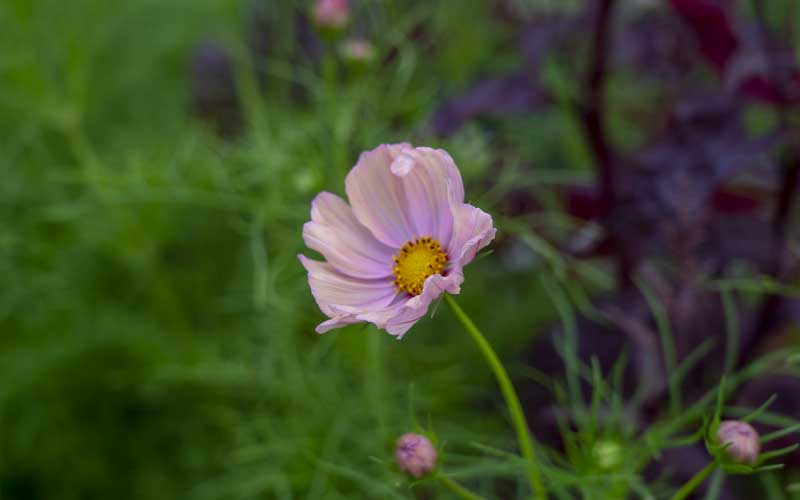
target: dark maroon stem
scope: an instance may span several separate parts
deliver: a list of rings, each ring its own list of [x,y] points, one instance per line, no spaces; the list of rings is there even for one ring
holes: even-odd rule
[[[800,156],[795,148],[789,146],[784,154],[782,183],[773,218],[773,226],[775,233],[775,241],[774,245],[777,254],[772,268],[769,272],[773,275],[778,282],[786,282],[790,277],[790,272],[786,260],[786,239],[787,225],[800,178]],[[739,366],[743,366],[752,360],[761,351],[760,347],[768,342],[777,325],[776,318],[783,301],[782,295],[771,294],[764,297],[752,329],[742,342]]]
[[[589,144],[597,165],[600,183],[600,196],[601,206],[610,206],[614,198],[614,176],[613,153],[608,141],[605,126],[603,119],[605,108],[604,90],[607,68],[608,48],[613,0],[599,0],[593,28],[593,39],[591,59],[584,92],[584,98],[582,109],[583,123]]]
[[[788,219],[792,208],[800,176],[800,157],[794,148],[788,147],[784,155],[782,181],[779,195],[773,216],[773,227],[775,236],[774,245],[776,256],[769,273],[779,282],[786,282],[790,276],[786,260],[786,236]],[[764,297],[752,328],[741,343],[739,366],[742,367],[754,359],[761,350],[762,346],[770,340],[777,327],[777,316],[783,301],[783,295],[771,294]]]
[[[606,109],[605,92],[609,48],[614,0],[597,0],[592,32],[592,43],[590,61],[585,81],[580,109],[582,123],[590,150],[594,158],[599,177],[597,199],[601,214],[607,217],[616,202],[615,167],[615,154],[608,140],[604,119]],[[632,284],[631,275],[634,264],[624,246],[611,231],[608,238],[608,246],[617,253],[618,281],[621,288],[627,288]]]
[[[787,226],[800,178],[800,151],[795,147],[789,146],[784,149],[781,163],[783,168],[779,193],[772,220],[777,255],[773,267],[770,271],[777,281],[785,281],[787,277],[785,257]],[[742,342],[739,366],[743,366],[752,360],[770,338],[776,327],[776,317],[783,301],[781,295],[769,295],[764,298],[752,329]],[[768,76],[770,84],[781,90],[781,83],[774,59],[773,50],[762,2],[758,0],[753,0],[751,3],[756,16],[763,49],[768,63]],[[779,119],[779,128],[784,131],[787,129],[787,119],[785,107],[780,105],[776,108]],[[793,136],[789,136],[788,144],[792,144]]]
[[[796,154],[788,152],[787,157],[783,163],[783,169],[779,197],[777,202],[773,219],[773,226],[776,234],[782,241],[785,236],[788,217],[792,207],[800,176],[800,160]]]
[[[786,231],[786,225],[797,187],[800,164],[798,153],[795,148],[789,147],[784,152],[783,169],[779,195],[773,218],[773,227],[775,232],[782,244]],[[768,73],[769,83],[783,94],[783,85],[773,55],[774,48],[771,40],[762,2],[758,0],[753,0],[751,3],[757,19],[761,43],[768,65]],[[778,106],[777,111],[780,129],[787,129],[787,123],[786,110],[784,106]]]

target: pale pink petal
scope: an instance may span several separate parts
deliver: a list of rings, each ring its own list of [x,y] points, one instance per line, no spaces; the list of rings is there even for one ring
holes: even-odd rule
[[[302,255],[298,255],[299,259],[308,272],[309,284],[313,295],[321,311],[331,319],[346,323],[348,318],[353,315],[349,311],[357,310],[370,311],[386,308],[391,305],[397,294],[397,290],[389,279],[375,280],[363,280],[350,277],[339,272],[330,264],[309,259]],[[317,328],[322,334],[322,325]]]
[[[398,296],[395,302],[387,307],[370,310],[360,309],[356,307],[336,307],[337,318],[321,324],[318,329],[324,325],[329,329],[356,322],[369,322],[395,336],[399,339],[418,321],[428,312],[430,304],[445,292],[456,294],[460,293],[460,286],[463,281],[463,275],[460,271],[450,273],[446,276],[434,275],[427,279],[422,293],[416,297],[405,294]]]
[[[358,161],[346,178],[345,183],[347,195],[355,216],[379,240],[385,244],[396,248],[400,247],[414,235],[414,229],[409,220],[406,198],[402,185],[391,171],[390,166],[396,157],[411,146],[406,145],[381,145],[375,149],[361,154]]]
[[[423,291],[420,295],[412,297],[395,311],[393,315],[385,320],[385,326],[378,326],[385,329],[388,333],[395,336],[399,339],[418,321],[427,313],[431,303],[444,293],[460,294],[460,286],[463,282],[463,274],[459,271],[454,271],[445,276],[439,274],[431,276],[426,280]]]
[[[395,316],[402,307],[412,296],[404,295],[396,297],[396,302],[386,307],[381,307],[373,309],[366,309],[362,307],[338,306],[331,307],[331,319],[317,326],[317,332],[322,333],[331,329],[341,327],[348,324],[366,322],[372,323],[381,329],[385,329],[388,321]]]
[[[323,191],[312,201],[311,222],[306,223],[303,228],[303,237],[307,246],[319,252],[336,270],[353,277],[368,279],[391,276],[394,250],[375,239],[369,231],[355,217],[349,205],[339,197]]]
[[[431,236],[444,246],[451,239],[453,216],[449,200],[463,201],[463,184],[457,168],[451,157],[445,151],[424,147],[405,150],[396,156],[390,167],[391,173],[398,178],[405,196],[408,222],[412,228],[414,237]]]
[[[312,11],[312,17],[316,25],[326,28],[338,29],[344,27],[348,22],[350,15],[350,6],[348,0],[317,0],[314,5]]]
[[[316,333],[322,334],[331,330],[347,326],[353,324],[361,323],[362,321],[350,314],[344,314],[327,320],[319,324],[315,329]]]
[[[491,216],[479,209],[469,204],[463,203],[453,204],[454,223],[453,234],[447,250],[450,260],[450,264],[453,269],[459,269],[472,261],[478,251],[488,245],[494,238],[496,231],[493,224]]]
[[[330,306],[331,314],[329,319],[319,324],[315,329],[316,332],[321,334],[331,330],[353,324],[368,322],[373,322],[364,316],[374,315],[378,317],[385,313],[383,311],[393,310],[394,306],[390,306],[387,308],[379,308],[373,313],[364,313],[363,307],[335,306]]]

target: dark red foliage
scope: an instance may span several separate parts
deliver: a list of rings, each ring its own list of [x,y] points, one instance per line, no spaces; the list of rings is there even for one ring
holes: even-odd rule
[[[762,206],[762,202],[753,197],[726,190],[725,188],[718,188],[712,193],[711,203],[714,209],[720,212],[733,214],[738,213],[747,213],[756,210]]]
[[[692,29],[700,51],[720,72],[724,71],[729,61],[739,46],[739,42],[730,23],[727,12],[720,4],[711,0],[670,0],[670,3],[675,10]]]
[[[779,106],[795,106],[800,104],[800,70],[793,69],[789,78],[781,85],[777,85],[771,81],[766,76],[756,74],[748,76],[740,82],[738,89],[740,93],[753,99],[764,103]]]
[[[574,186],[565,190],[565,204],[567,212],[573,216],[585,220],[593,220],[606,215],[611,210],[612,205],[600,199],[596,190],[591,186]]]
[[[754,26],[739,33],[734,30],[728,10],[725,6],[712,0],[670,0],[671,6],[693,33],[699,50],[722,77],[736,82],[736,88],[741,94],[757,101],[777,106],[791,106],[800,104],[800,71],[791,53],[779,49],[763,24],[763,19],[749,24]],[[754,54],[759,53],[760,63],[753,64]],[[759,2],[753,2],[760,15],[762,7]],[[741,67],[748,68],[744,72]]]
[[[520,47],[526,71],[477,82],[471,91],[448,101],[434,117],[434,128],[441,134],[450,134],[467,121],[491,115],[498,120],[511,113],[536,113],[554,106],[564,106],[582,128],[596,174],[596,182],[564,187],[560,194],[567,213],[588,223],[577,235],[541,234],[573,258],[604,259],[617,265],[618,289],[594,300],[594,316],[577,318],[578,355],[586,364],[594,356],[607,372],[624,348],[630,359],[625,375],[628,396],[636,384],[644,384],[644,403],[630,418],[642,429],[665,411],[668,375],[655,318],[639,288],[644,283],[665,309],[680,361],[708,339],[716,343],[684,382],[684,396],[692,401],[716,385],[724,370],[726,319],[721,293],[708,286],[709,280],[728,277],[736,266],[783,281],[797,278],[800,262],[787,248],[789,239],[796,236],[794,202],[800,179],[800,156],[796,132],[791,129],[793,106],[800,104],[800,74],[793,53],[759,17],[737,18],[732,3],[707,0],[671,0],[664,6],[625,10],[613,0],[595,0],[583,11],[569,17],[548,15],[521,25]],[[800,321],[800,307],[782,296],[766,294],[754,302],[733,298],[741,350],[733,361],[738,368],[785,341],[788,325]],[[621,151],[609,136],[608,85],[625,85],[611,78],[617,71],[629,78],[645,77],[657,90],[643,111],[644,121],[625,125],[645,129],[648,140],[635,151]],[[538,435],[558,447],[557,417],[565,416],[546,391],[520,381]],[[555,377],[562,377],[564,365],[555,346],[563,343],[564,332],[556,326],[536,340],[525,354],[526,362]],[[539,78],[542,63],[552,54],[573,68],[573,101],[544,98],[554,89],[544,89]],[[708,455],[700,446],[668,452],[652,472],[687,479],[703,465]],[[744,404],[758,407],[772,392],[797,393],[800,383],[796,379],[766,378],[745,386],[738,399]],[[754,102],[770,105],[778,119],[768,128],[757,133],[748,127],[746,118]],[[800,419],[800,411],[787,395],[779,410]],[[514,190],[515,206],[538,210],[538,202],[519,203],[526,190]],[[731,486],[719,498],[738,499],[748,495]],[[589,244],[571,245],[589,227],[593,233]],[[716,78],[708,79],[708,65],[715,69]],[[494,122],[480,122],[492,134]],[[536,201],[538,192],[531,190],[526,194]]]

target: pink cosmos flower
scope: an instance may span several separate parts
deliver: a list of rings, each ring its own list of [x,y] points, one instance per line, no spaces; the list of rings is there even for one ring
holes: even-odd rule
[[[342,28],[348,23],[350,14],[350,6],[348,0],[317,0],[314,5],[312,11],[312,17],[314,21],[318,26],[326,28]]]
[[[330,193],[322,192],[312,201],[311,220],[303,226],[303,237],[306,245],[321,254],[327,262],[320,262],[298,255],[308,273],[309,285],[320,309],[329,319],[316,327],[320,334],[353,323],[370,322],[400,339],[416,321],[425,315],[431,302],[445,292],[458,295],[463,278],[463,267],[493,239],[496,231],[489,215],[464,201],[464,189],[459,171],[449,154],[443,150],[424,147],[415,148],[408,144],[383,145],[362,154],[346,178],[345,187],[350,204]]]

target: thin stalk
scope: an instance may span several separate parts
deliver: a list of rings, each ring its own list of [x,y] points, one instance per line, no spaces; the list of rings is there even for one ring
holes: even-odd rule
[[[438,476],[439,481],[447,488],[454,493],[464,499],[469,500],[484,500],[484,498],[472,492],[466,488],[457,483],[446,476]]]
[[[371,335],[366,335],[366,350],[368,354],[365,370],[367,398],[371,405],[373,413],[378,425],[380,435],[386,435],[386,415],[385,406],[382,402],[382,397],[384,384],[382,336],[373,334]]]
[[[735,368],[736,362],[739,356],[739,345],[740,331],[735,299],[731,290],[724,288],[720,292],[725,319],[726,329],[726,340],[724,373],[729,375]]]
[[[694,490],[716,469],[717,465],[716,461],[712,461],[704,468],[693,477],[679,490],[673,496],[670,500],[683,500],[689,497]]]
[[[669,321],[666,310],[662,303],[656,298],[654,294],[642,280],[636,279],[635,281],[647,303],[655,320],[661,343],[665,370],[667,374],[675,374],[677,363],[677,350],[673,333]],[[681,392],[680,379],[669,376],[668,381],[669,406],[671,415],[675,416],[681,413],[682,399]]]
[[[585,80],[583,110],[583,121],[589,145],[599,168],[600,200],[606,209],[613,201],[615,196],[613,152],[608,140],[604,121],[605,103],[604,91],[608,64],[608,49],[614,0],[601,0],[598,4],[598,9],[595,14],[592,43],[592,52],[587,76]]]
[[[541,499],[546,499],[547,495],[541,481],[537,463],[533,448],[533,443],[519,399],[506,371],[496,354],[488,342],[476,326],[452,297],[448,294],[444,294],[445,299],[453,312],[462,325],[474,340],[493,372],[504,396],[517,436],[520,449],[525,459],[529,462],[528,475],[535,497]]]

